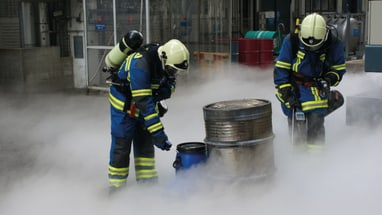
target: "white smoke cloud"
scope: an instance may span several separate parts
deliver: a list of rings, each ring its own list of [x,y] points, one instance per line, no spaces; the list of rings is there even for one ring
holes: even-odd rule
[[[0,126],[0,214],[75,214],[90,215],[119,213],[140,214],[255,214],[380,214],[382,207],[379,201],[382,196],[382,187],[380,180],[382,173],[380,169],[381,157],[379,126],[370,127],[350,126],[346,125],[346,104],[326,119],[327,143],[325,152],[320,154],[309,154],[295,150],[288,144],[287,122],[274,95],[273,76],[272,68],[259,69],[245,67],[231,66],[211,72],[198,71],[198,76],[179,78],[178,87],[172,99],[168,100],[169,112],[163,119],[166,131],[174,146],[170,152],[156,151],[156,163],[160,178],[159,184],[151,186],[136,184],[133,170],[128,178],[127,189],[111,197],[107,196],[107,167],[110,139],[109,108],[106,95],[56,94],[44,94],[23,96],[17,95],[3,95],[0,104],[1,121]],[[176,145],[185,142],[203,142],[205,135],[203,113],[203,106],[219,101],[240,99],[244,98],[266,99],[272,102],[272,115],[274,138],[274,158],[277,169],[273,178],[263,183],[247,181],[217,179],[208,174],[210,170],[208,166],[202,166],[177,174],[172,166],[176,155]],[[380,89],[381,85],[378,74],[369,74],[362,72],[353,72],[345,75],[344,80],[338,88],[345,96],[352,96]]]

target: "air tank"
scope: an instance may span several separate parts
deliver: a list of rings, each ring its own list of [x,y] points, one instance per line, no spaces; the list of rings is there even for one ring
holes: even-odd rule
[[[143,36],[141,32],[134,30],[128,32],[125,36],[120,39],[119,43],[117,43],[111,51],[106,55],[105,60],[106,66],[116,69],[120,67],[124,61],[131,51],[138,49],[141,45],[143,41]]]

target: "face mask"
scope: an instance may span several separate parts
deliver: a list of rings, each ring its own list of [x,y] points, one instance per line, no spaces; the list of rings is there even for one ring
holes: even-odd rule
[[[178,70],[168,65],[166,65],[164,71],[165,69],[166,74],[170,77],[176,77],[176,76],[178,72]]]

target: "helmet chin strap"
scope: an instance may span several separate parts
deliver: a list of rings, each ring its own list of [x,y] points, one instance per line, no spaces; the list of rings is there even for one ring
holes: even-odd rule
[[[167,58],[166,54],[163,50],[160,56],[161,61],[162,65],[162,69],[165,70],[165,65]]]

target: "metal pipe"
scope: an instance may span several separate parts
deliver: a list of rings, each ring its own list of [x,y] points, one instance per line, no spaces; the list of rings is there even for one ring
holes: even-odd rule
[[[87,19],[86,0],[83,0],[83,5],[84,23],[84,32],[83,30],[84,37],[83,41],[84,47],[83,49],[84,53],[84,60],[85,64],[84,67],[86,82],[86,86],[89,86],[89,76],[88,59],[88,49],[87,32]]]
[[[345,40],[345,59],[347,59],[349,58],[348,54],[349,56],[349,45],[350,39],[349,39],[351,32],[350,20],[350,16],[349,1],[347,1],[346,4],[346,10],[347,8],[346,17],[346,28],[345,33],[346,31]]]
[[[115,0],[113,0],[113,20],[114,30],[113,28],[114,34],[114,41],[113,45],[115,45],[116,44],[118,40],[117,35],[117,30],[116,25],[117,27],[116,23],[117,25],[116,14],[116,4]]]
[[[150,43],[150,18],[149,11],[150,13],[149,6],[149,0],[146,0],[146,4],[145,8],[146,12],[146,43]]]
[[[103,87],[92,86],[88,86],[88,89],[91,90],[97,90],[107,92],[109,91],[109,88]]]

